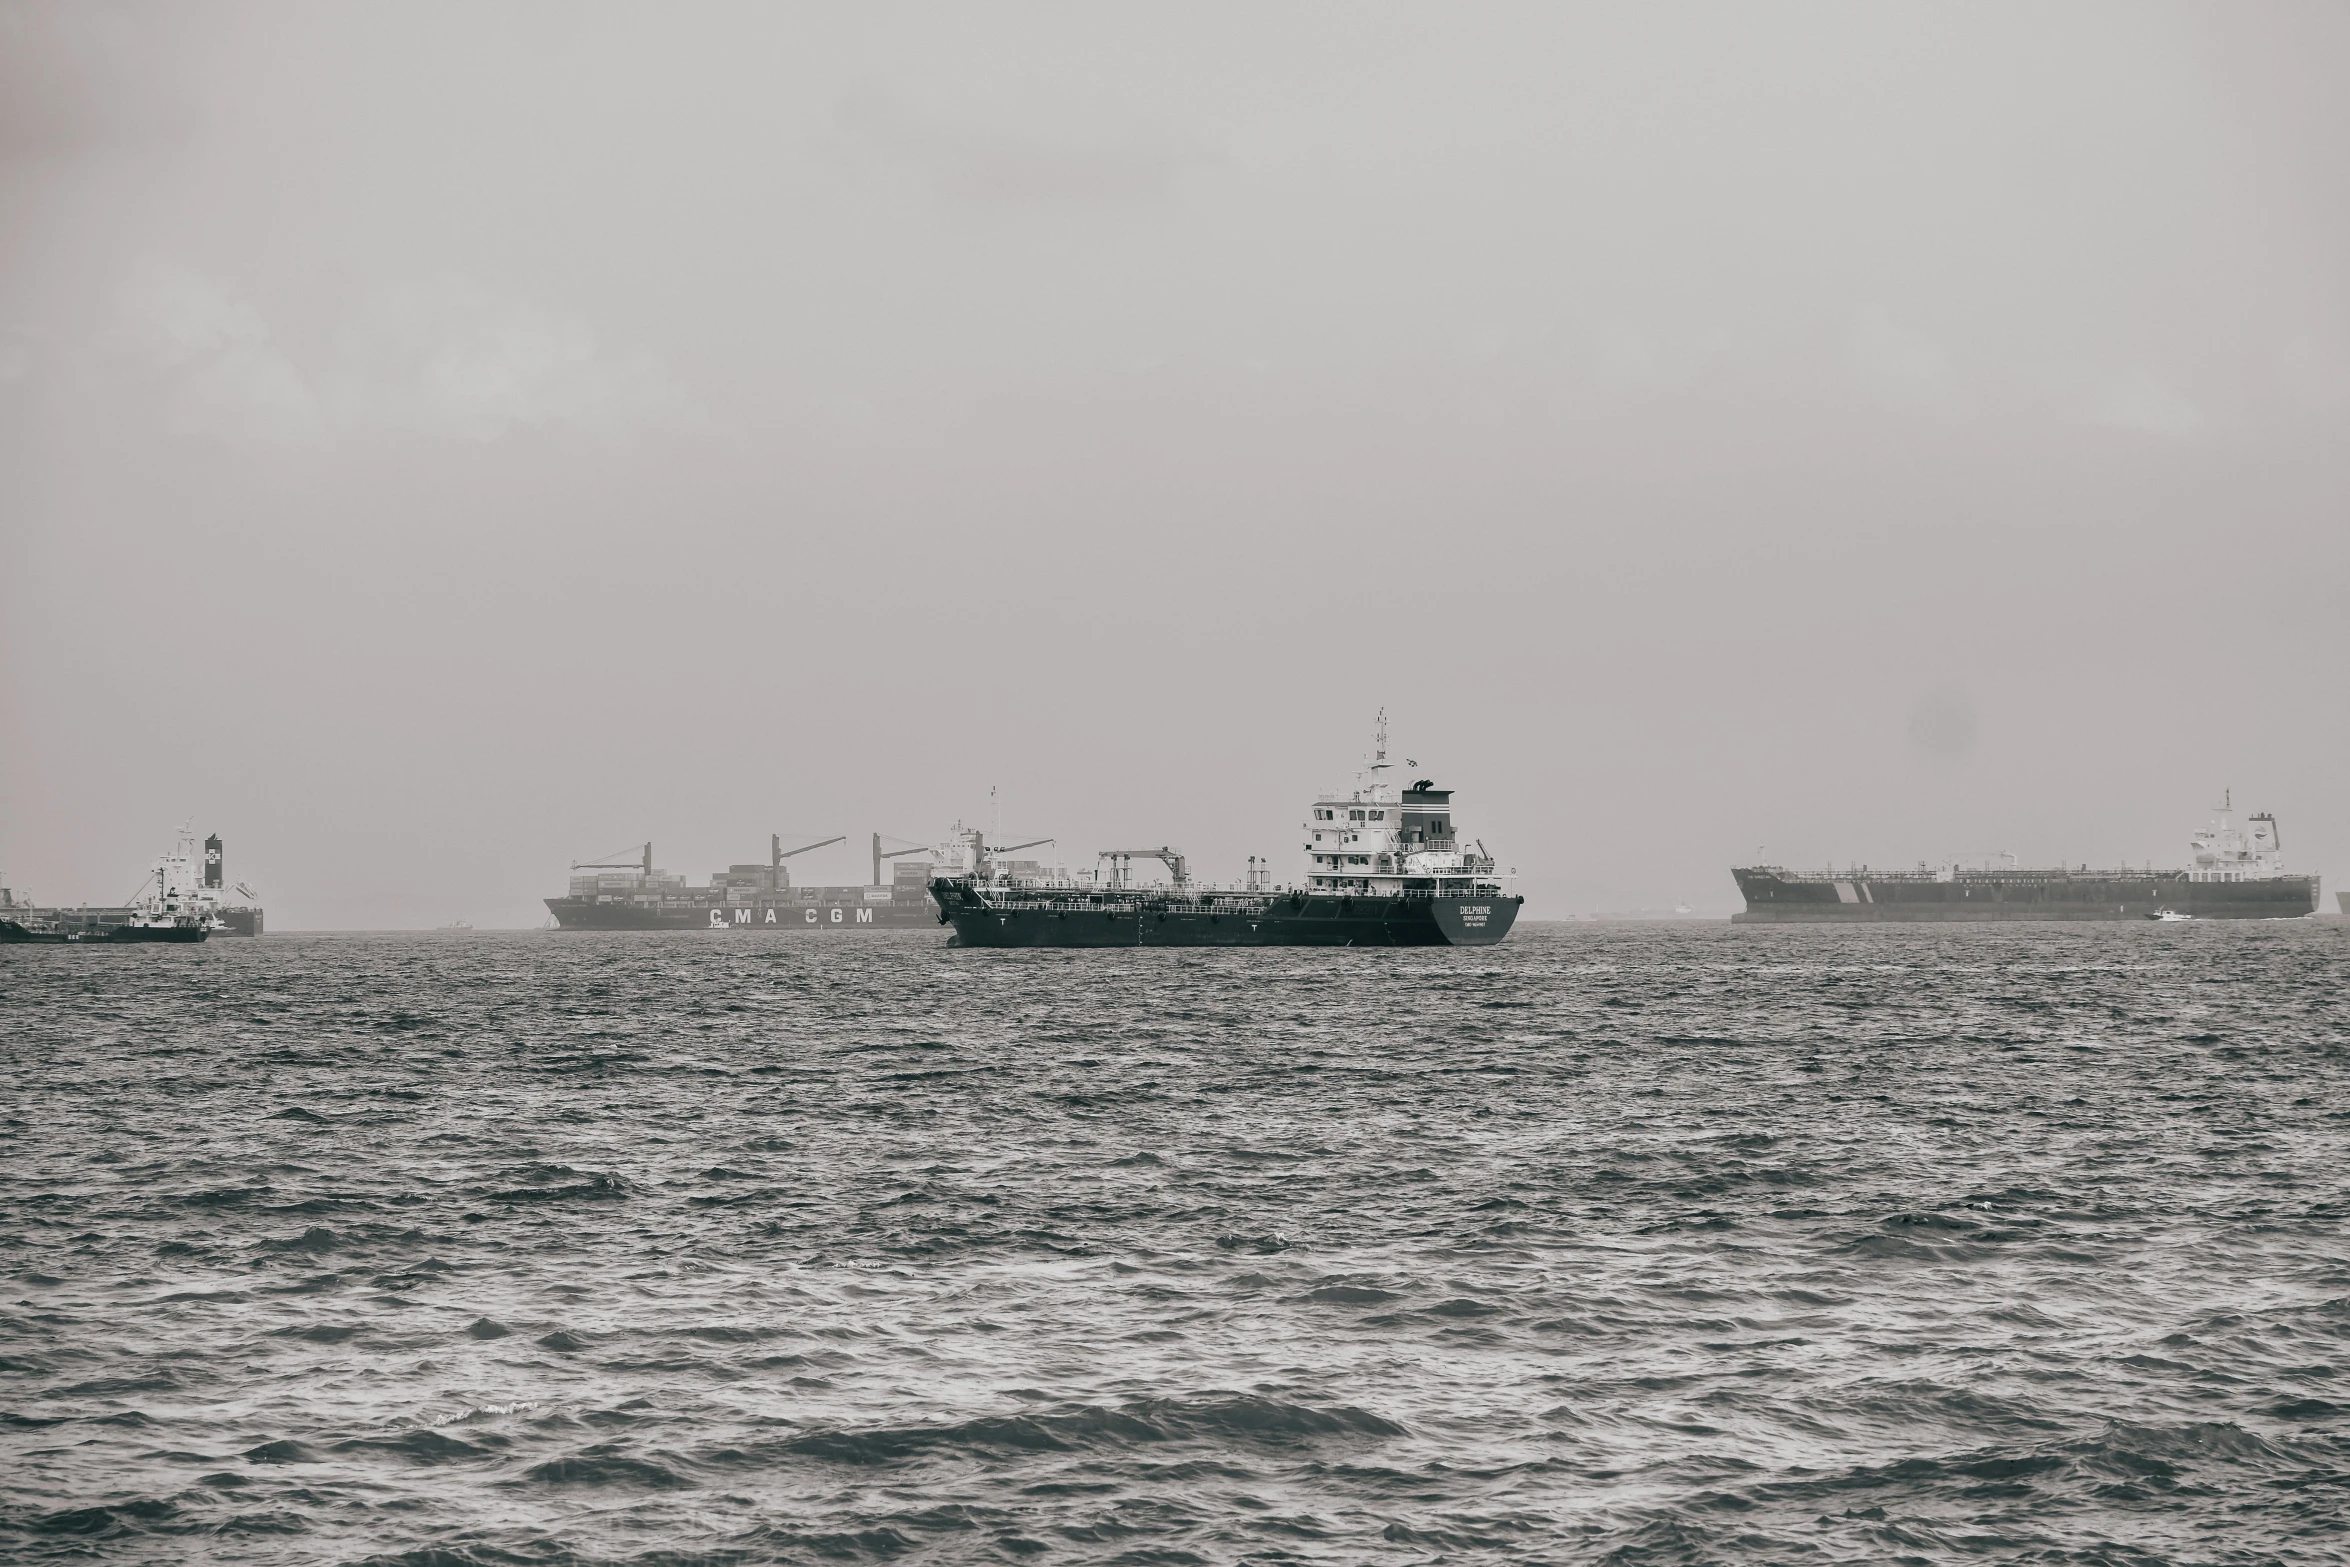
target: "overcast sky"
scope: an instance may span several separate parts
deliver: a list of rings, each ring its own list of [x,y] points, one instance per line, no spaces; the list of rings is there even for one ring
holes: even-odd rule
[[[1259,852],[1297,874],[1306,800],[1349,779],[1376,712],[1547,913],[1673,902],[1733,908],[1732,863],[1908,862],[1955,853],[2176,864],[2221,791],[2280,815],[2289,865],[2350,874],[2350,6],[2033,4],[595,7],[0,6],[0,867],[43,899],[118,900],[184,817],[220,833],[280,927],[538,923],[569,862],[650,837],[661,864],[697,878],[795,831],[854,840],[800,860],[802,880],[863,880],[866,833],[933,839],[959,818],[1057,838],[1075,864],[1110,844],[1172,841],[1219,875]]]

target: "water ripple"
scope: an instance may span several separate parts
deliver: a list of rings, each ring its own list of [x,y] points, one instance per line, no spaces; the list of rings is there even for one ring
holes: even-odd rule
[[[2344,1248],[2350,925],[1845,930],[1533,926],[1482,952],[955,953],[935,939],[562,935],[279,938],[182,950],[0,952],[0,1060],[12,1084],[0,1138],[0,1556],[13,1560],[363,1561],[412,1567],[804,1561],[1008,1562],[2334,1562],[2350,1547],[2350,1252]]]

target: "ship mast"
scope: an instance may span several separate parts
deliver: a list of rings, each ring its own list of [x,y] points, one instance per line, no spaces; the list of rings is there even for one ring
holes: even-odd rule
[[[1376,797],[1383,782],[1383,773],[1392,765],[1387,761],[1388,725],[1386,712],[1383,705],[1378,711],[1375,723],[1375,741],[1374,752],[1366,770],[1369,782],[1369,797]]]

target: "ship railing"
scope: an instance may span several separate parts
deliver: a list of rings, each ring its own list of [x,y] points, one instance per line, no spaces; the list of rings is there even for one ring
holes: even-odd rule
[[[1805,871],[1774,865],[1756,865],[1737,868],[1803,883],[1821,884],[1842,881],[1876,884],[1950,884],[1954,876],[1970,882],[2004,882],[2039,883],[2069,880],[2121,880],[2134,881],[2178,877],[2190,874],[2176,869],[2071,867],[1942,868],[1887,870],[1859,867]]]
[[[1439,897],[1502,896],[1499,880],[1463,876],[1441,878],[1457,885],[1393,890],[1283,887],[1253,891],[1228,889],[1190,891],[1145,889],[1106,891],[1082,889],[1073,894],[1049,895],[1030,890],[1008,890],[979,885],[976,890],[984,907],[994,911],[1065,910],[1075,908],[1124,914],[1143,912],[1226,913],[1261,913],[1294,896],[1324,898],[1334,896],[1381,900],[1427,901]]]
[[[1285,892],[1226,892],[1204,895],[1146,890],[1094,893],[1089,890],[1055,896],[1023,891],[1004,891],[982,886],[978,890],[987,909],[1010,910],[1086,908],[1114,912],[1181,910],[1186,912],[1233,913],[1261,912],[1289,895]]]

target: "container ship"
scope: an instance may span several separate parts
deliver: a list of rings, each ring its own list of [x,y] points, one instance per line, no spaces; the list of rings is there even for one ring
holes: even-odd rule
[[[793,886],[787,859],[847,840],[839,836],[785,850],[780,833],[771,835],[769,862],[737,864],[712,874],[706,886],[688,886],[684,877],[655,867],[649,840],[633,860],[574,862],[566,895],[544,901],[558,928],[565,930],[853,931],[934,928],[939,914],[926,889],[939,852],[929,846],[884,851],[880,834],[873,835],[873,883],[865,886]]]
[[[112,906],[42,906],[0,885],[0,944],[187,943],[203,941],[213,934],[260,935],[264,915],[242,883],[233,890],[248,901],[227,902],[222,839],[216,834],[204,839],[200,855],[193,835],[183,826],[171,852],[156,859],[139,894],[128,904]]]
[[[1505,886],[1483,844],[1463,842],[1454,825],[1450,792],[1425,777],[1399,789],[1388,781],[1386,720],[1380,713],[1372,756],[1351,790],[1318,796],[1303,827],[1310,870],[1301,886],[1272,886],[1270,865],[1252,857],[1245,882],[1235,888],[1195,884],[1186,856],[1169,846],[1101,851],[1090,878],[1022,876],[991,853],[977,832],[966,835],[959,864],[934,877],[930,890],[955,933],[951,944],[970,947],[1309,946],[1489,946],[1506,938],[1524,900]],[[1136,886],[1132,866],[1152,859],[1164,866],[1168,880],[1160,886]]]
[[[2300,918],[2318,908],[2319,877],[2285,872],[2277,823],[2269,813],[2251,815],[2242,830],[2232,825],[2230,804],[2223,804],[2217,823],[2191,837],[2192,863],[2182,870],[1966,868],[1953,864],[1890,872],[1861,867],[1802,874],[1772,865],[1733,869],[1746,906],[1733,923],[1992,921],[2076,921]]]

